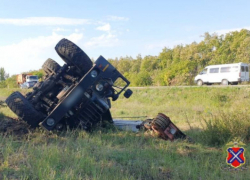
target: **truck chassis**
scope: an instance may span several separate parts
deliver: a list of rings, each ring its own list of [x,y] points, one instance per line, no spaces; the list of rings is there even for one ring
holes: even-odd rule
[[[26,122],[32,127],[38,127],[39,125],[48,130],[56,129],[60,130],[67,127],[73,128],[77,126],[86,130],[90,130],[96,125],[106,121],[113,122],[109,109],[111,108],[111,103],[110,98],[114,101],[118,99],[120,94],[125,91],[124,95],[127,99],[132,95],[132,91],[129,89],[126,90],[130,83],[124,76],[103,57],[101,55],[93,64],[89,57],[76,45],[72,42],[66,39],[62,39],[56,46],[55,49],[59,56],[63,59],[65,63],[62,67],[55,61],[51,59],[46,60],[42,67],[46,75],[44,81],[38,83],[33,87],[33,91],[28,93],[24,96],[19,92],[17,91],[11,94],[6,100],[6,102],[9,107],[18,117]],[[116,81],[121,83],[117,85]]]

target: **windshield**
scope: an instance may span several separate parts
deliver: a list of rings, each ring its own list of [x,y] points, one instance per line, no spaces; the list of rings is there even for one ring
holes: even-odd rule
[[[205,70],[204,68],[202,72],[199,73],[202,74],[207,74],[207,67]]]
[[[34,80],[38,80],[38,76],[29,76],[28,79]]]

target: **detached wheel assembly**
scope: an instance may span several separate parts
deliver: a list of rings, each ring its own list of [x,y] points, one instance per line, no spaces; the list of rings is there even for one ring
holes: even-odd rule
[[[152,124],[157,126],[159,128],[163,130],[164,130],[169,126],[170,122],[169,116],[168,118],[166,115],[165,115],[161,113],[160,112],[154,120],[153,120]]]

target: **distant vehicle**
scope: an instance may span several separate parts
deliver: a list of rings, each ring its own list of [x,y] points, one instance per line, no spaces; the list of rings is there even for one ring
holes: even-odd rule
[[[37,83],[36,81],[32,81],[30,82],[26,82],[22,84],[20,84],[20,88],[22,89],[26,89],[31,88]]]
[[[239,62],[241,63],[226,64],[216,65],[211,65],[204,68],[195,78],[195,84],[196,82],[198,86],[202,86],[204,84],[210,85],[214,83],[221,83],[221,85],[227,85],[229,84],[236,85],[240,82],[247,81],[249,81],[249,69],[248,64]]]
[[[25,82],[32,82],[33,81],[38,82],[39,81],[38,76],[30,74],[21,74],[17,75],[17,82],[19,85],[24,83]]]

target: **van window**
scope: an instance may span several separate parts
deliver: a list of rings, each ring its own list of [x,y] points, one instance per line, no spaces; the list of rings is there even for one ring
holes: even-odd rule
[[[248,70],[248,66],[245,67],[246,72],[250,71]]]
[[[218,73],[219,72],[219,68],[211,68],[209,71],[209,73]]]
[[[238,66],[233,66],[231,70],[231,72],[238,72]]]
[[[208,68],[204,69],[203,70],[201,73],[202,74],[207,74],[207,69]]]
[[[231,67],[221,67],[221,68],[220,72],[223,73],[227,73],[231,71]]]
[[[241,72],[242,72],[246,71],[244,70],[244,66],[241,66]]]

